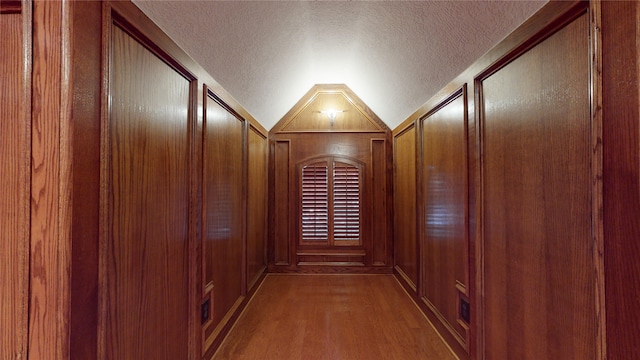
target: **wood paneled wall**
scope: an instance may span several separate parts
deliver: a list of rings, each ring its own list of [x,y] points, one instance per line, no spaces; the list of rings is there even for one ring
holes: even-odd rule
[[[390,131],[353,92],[344,85],[315,85],[274,127],[269,133],[270,149],[270,206],[269,270],[275,272],[390,272],[392,265],[391,218],[391,162]],[[351,246],[311,245],[302,243],[300,239],[300,164],[311,159],[320,157],[339,157],[361,165],[363,169],[360,192],[360,244]],[[328,109],[342,110],[332,124],[322,111]]]
[[[604,248],[606,299],[607,358],[613,360],[630,359],[640,354],[640,345],[637,340],[640,336],[640,309],[639,305],[640,293],[640,114],[640,46],[637,41],[640,34],[640,3],[635,1],[601,2],[602,55],[601,61],[602,81],[602,110],[604,167],[603,178],[604,207],[603,216],[600,220],[604,222]]]
[[[242,301],[244,294],[243,277],[246,271],[243,269],[245,196],[244,173],[245,169],[244,148],[245,125],[243,119],[237,117],[223,106],[215,96],[207,90],[205,105],[203,160],[204,160],[203,175],[204,210],[203,229],[203,277],[205,296],[210,295],[211,321],[205,323],[204,333],[205,343],[208,347],[228,321],[224,317]]]
[[[463,358],[600,358],[604,357],[603,289],[602,237],[597,215],[601,213],[600,138],[597,96],[598,82],[597,62],[599,2],[551,2],[427,102],[394,131],[396,214],[408,205],[397,200],[417,198],[418,251],[417,290],[405,268],[409,252],[396,251],[396,269],[406,288],[412,290],[423,309],[455,351]],[[405,159],[410,150],[399,145],[407,129],[417,129],[416,140],[420,146],[414,158]],[[414,195],[399,174],[412,170],[407,161],[416,165]],[[396,223],[395,234],[396,250],[410,244]],[[470,300],[470,324],[462,319],[461,300]],[[409,219],[403,222],[405,228],[412,226]]]
[[[189,116],[191,75],[178,72],[115,23],[111,31],[111,55],[109,87],[110,107],[106,152],[109,162],[104,164],[107,175],[107,197],[102,199],[103,206],[109,207],[105,241],[106,252],[100,259],[106,263],[105,274],[107,286],[105,323],[106,331],[105,355],[110,358],[152,357],[169,359],[188,357],[189,289],[189,145],[193,124]]]
[[[396,270],[405,280],[413,292],[417,295],[418,275],[418,260],[419,254],[417,230],[417,201],[416,196],[417,192],[416,183],[416,133],[415,124],[411,123],[407,128],[394,135],[394,228],[395,266]]]
[[[468,170],[468,147],[467,86],[463,85],[440,97],[422,113],[394,130],[394,212],[395,270],[407,289],[453,346],[459,356],[466,357],[469,345],[469,322],[461,317],[460,310],[461,301],[469,302],[471,287],[469,283],[469,188],[473,183]]]
[[[29,257],[30,136],[30,68],[29,53],[24,50],[30,48],[30,12],[9,12],[4,2],[0,2],[0,78],[0,145],[0,205],[0,304],[0,359],[26,358],[28,329]]]
[[[267,138],[261,130],[251,125],[248,132],[248,190],[247,199],[248,203],[247,208],[247,268],[246,272],[247,276],[247,290],[251,289],[257,284],[260,277],[266,270],[267,262],[266,252],[267,240],[267,232],[268,168],[268,143]]]
[[[484,355],[488,358],[595,358],[597,329],[595,285],[592,239],[592,205],[591,142],[589,36],[589,15],[585,12],[534,47],[502,64],[491,75],[479,77],[482,139],[482,182],[484,217],[482,239],[484,268],[480,275],[484,286]]]
[[[0,210],[8,223],[2,225],[2,317],[0,358],[11,358],[197,358],[212,353],[248,300],[247,288],[256,289],[265,271],[267,131],[131,2],[71,2],[27,1],[7,12],[3,1],[0,19],[2,42],[2,105],[2,181],[7,192],[3,193]],[[212,270],[216,291],[210,309],[214,319],[225,325],[208,339],[201,317],[206,269]],[[229,235],[230,251],[220,251],[206,241],[207,230]],[[252,161],[252,189],[248,189],[248,154]],[[220,124],[216,122],[215,106],[219,106]],[[252,229],[251,241],[247,241],[247,225]]]
[[[265,164],[269,162],[270,189],[297,181],[290,171],[296,156],[312,156],[295,141],[326,143],[322,153],[342,152],[372,163],[366,184],[375,220],[387,215],[387,221],[365,221],[372,240],[358,255],[372,271],[388,271],[393,264],[390,230],[394,218],[395,264],[403,282],[460,358],[551,357],[628,359],[638,354],[638,310],[640,181],[640,108],[637,34],[640,10],[637,2],[552,2],[445,87],[394,131],[395,183],[380,179],[391,173],[390,137],[354,112],[345,114],[348,122],[339,126],[345,137],[324,134],[326,123],[318,113],[310,112],[311,123],[287,123],[270,142],[269,161],[266,156],[267,132],[224,90],[130,2],[56,2],[0,1],[1,146],[0,235],[1,357],[58,358],[194,358],[212,354],[264,274]],[[234,127],[222,129],[241,141],[243,147],[225,150],[234,160],[235,192],[243,192],[240,203],[228,209],[214,208],[220,197],[205,201],[207,175],[220,170],[215,166],[205,172],[206,148],[218,134],[205,135],[205,110],[214,97]],[[269,215],[269,267],[297,271],[297,250],[288,237],[298,231],[290,220],[291,192],[267,195],[273,206]],[[234,261],[220,260],[227,252],[206,255],[209,211],[240,217],[231,224],[238,239],[230,247]],[[223,327],[207,340],[200,307],[207,296],[206,269],[219,267],[219,283],[209,306]],[[472,303],[468,335],[454,310],[466,295]],[[222,147],[212,149],[211,155],[221,160]],[[366,131],[350,133],[354,125]],[[288,241],[273,241],[278,233]],[[438,186],[446,173],[446,187]]]
[[[420,211],[420,233],[424,277],[421,288],[422,301],[428,306],[460,343],[467,346],[468,323],[459,316],[460,299],[468,300],[468,245],[467,146],[467,100],[466,87],[463,87],[447,98],[431,112],[421,120],[422,146],[421,182],[423,198]]]

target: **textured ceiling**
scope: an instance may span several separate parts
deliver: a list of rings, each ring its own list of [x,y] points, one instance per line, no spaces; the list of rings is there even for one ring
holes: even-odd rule
[[[342,83],[347,84],[392,130],[440,89],[540,8],[547,1],[313,1],[199,1],[133,0],[136,4],[205,69],[268,130],[315,84]]]

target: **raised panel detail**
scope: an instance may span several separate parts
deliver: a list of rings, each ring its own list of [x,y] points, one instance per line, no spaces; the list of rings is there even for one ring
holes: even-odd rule
[[[248,289],[253,284],[262,273],[266,266],[266,251],[267,217],[266,211],[267,205],[267,139],[263,134],[251,127],[248,133],[248,194],[247,239],[247,273]]]
[[[211,92],[207,92],[205,100],[205,109],[203,151],[204,180],[203,191],[204,197],[203,206],[204,212],[203,251],[205,275],[205,287],[212,287],[213,291],[212,301],[214,305],[211,314],[212,323],[205,328],[205,338],[208,345],[220,329],[215,327],[225,326],[225,318],[235,306],[242,294],[243,270],[243,218],[245,217],[243,196],[244,122],[228,110]]]
[[[275,182],[274,186],[276,194],[284,198],[280,201],[276,201],[274,205],[274,215],[275,227],[274,247],[275,265],[290,265],[289,243],[290,229],[289,220],[289,173],[290,141],[276,141],[275,146]]]
[[[387,145],[388,143],[386,139],[371,139],[371,153],[372,175],[370,184],[370,188],[372,192],[372,210],[374,219],[382,219],[387,218],[388,207],[387,192],[390,190],[387,183],[388,172],[389,168],[387,158]],[[385,221],[374,221],[370,224],[372,228],[371,233],[373,246],[372,253],[372,264],[375,266],[383,266],[388,265],[389,249],[389,240],[391,237],[389,233],[389,224]]]
[[[109,95],[112,103],[109,120],[108,195],[108,240],[106,256],[107,277],[106,352],[105,357],[116,359],[140,358],[175,359],[187,357],[189,281],[188,243],[189,185],[189,126],[190,82],[120,28],[113,26],[112,34]]]
[[[466,108],[466,95],[461,88],[422,120],[422,179],[424,206],[424,219],[422,233],[423,239],[424,295],[446,326],[462,344],[466,343],[466,330],[457,323],[459,290],[455,286],[459,283],[465,285],[467,281],[467,261],[465,248],[467,243],[467,203]]]
[[[418,255],[417,228],[416,223],[417,219],[416,198],[416,127],[412,125],[394,138],[394,231],[396,267],[410,284],[415,292],[418,281]]]
[[[593,359],[596,355],[595,276],[592,248],[591,122],[590,111],[589,15],[583,14],[542,42],[479,81],[483,113],[481,124],[484,136],[482,161],[484,214],[483,252],[484,258],[484,356],[488,359]]]
[[[271,185],[272,213],[275,222],[271,232],[270,244],[274,244],[275,259],[269,264],[272,271],[285,272],[392,272],[390,237],[391,204],[390,183],[391,158],[389,154],[390,130],[346,85],[336,84],[314,85],[269,132],[274,161],[270,166],[273,181]],[[301,251],[306,252],[313,250],[360,251],[366,255],[357,261],[334,261],[326,257],[316,257],[314,261],[295,259]],[[331,109],[338,110],[333,125],[326,112]],[[313,264],[313,266],[298,267],[298,263]]]

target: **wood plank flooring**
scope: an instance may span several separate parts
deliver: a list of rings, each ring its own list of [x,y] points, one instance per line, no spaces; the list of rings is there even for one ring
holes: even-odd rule
[[[274,359],[285,360],[302,359],[343,360],[362,359],[370,360],[381,359],[426,359],[443,360],[456,358],[392,275],[293,275],[269,274],[212,359]]]

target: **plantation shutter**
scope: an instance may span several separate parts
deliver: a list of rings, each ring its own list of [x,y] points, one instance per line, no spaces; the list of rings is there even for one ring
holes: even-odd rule
[[[329,206],[328,202],[329,198],[328,165],[326,161],[305,165],[302,169],[302,197],[301,201],[302,213],[302,241],[327,241],[329,233]]]
[[[335,242],[344,241],[359,241],[360,235],[360,172],[358,167],[348,164],[335,161],[333,169],[333,237]]]

